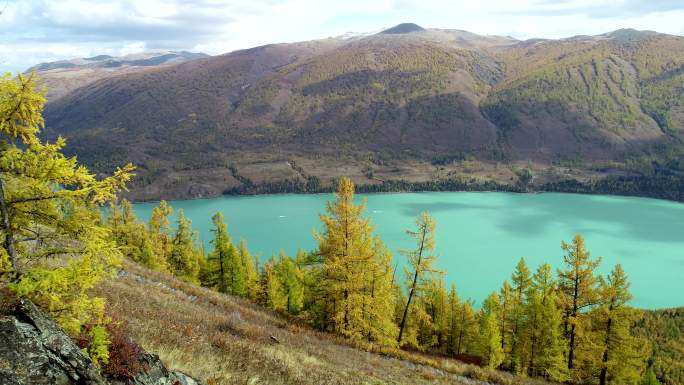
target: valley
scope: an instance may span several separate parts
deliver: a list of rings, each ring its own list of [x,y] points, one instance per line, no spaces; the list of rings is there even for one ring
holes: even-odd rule
[[[290,2],[177,4],[173,2],[104,3],[86,0],[61,10],[44,3],[6,4],[0,17],[13,23],[3,31],[13,41],[0,45],[0,54],[13,47],[41,64],[0,78],[0,383],[11,385],[191,385],[266,384],[661,385],[684,385],[683,253],[684,209],[684,39],[677,29],[661,29],[673,34],[623,28],[628,12],[608,32],[600,33],[589,8],[566,9],[571,2],[536,2],[524,12],[551,20],[556,12],[593,20],[592,35],[571,36],[546,28],[542,39],[496,27],[497,36],[404,23],[372,32],[339,34],[339,26],[362,14],[315,17],[348,6],[342,3],[307,15],[318,31],[296,34],[303,5]],[[655,10],[629,3],[621,7],[665,19],[684,8]],[[491,19],[530,27],[514,8]],[[408,4],[384,4],[387,15]],[[29,59],[9,57],[11,69]]]

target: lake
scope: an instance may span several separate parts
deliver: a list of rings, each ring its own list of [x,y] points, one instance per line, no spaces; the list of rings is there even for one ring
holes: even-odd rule
[[[548,193],[538,194],[523,194],[484,192],[431,192],[422,193],[360,194],[356,198],[368,199],[366,214],[375,226],[377,232],[394,253],[395,261],[405,261],[397,250],[415,247],[403,230],[414,227],[415,216],[423,211],[431,212],[437,223],[437,240],[438,267],[446,272],[447,283],[455,283],[462,298],[471,298],[480,303],[491,291],[498,290],[505,279],[509,278],[519,259],[523,256],[531,270],[546,262],[557,268],[562,261],[561,240],[570,241],[576,233],[582,234],[592,255],[604,257],[600,271],[605,274],[617,263],[621,263],[629,276],[634,297],[632,305],[645,308],[684,306],[684,204],[645,198]],[[264,259],[282,250],[293,256],[299,247],[311,251],[317,246],[311,232],[320,228],[318,214],[325,211],[325,202],[333,198],[331,194],[303,195],[286,194],[253,196],[227,196],[210,199],[169,202],[176,210],[182,207],[208,248],[210,239],[211,217],[218,210],[223,213],[234,241],[245,239],[250,250]],[[147,221],[155,203],[136,203],[135,209],[140,218]]]

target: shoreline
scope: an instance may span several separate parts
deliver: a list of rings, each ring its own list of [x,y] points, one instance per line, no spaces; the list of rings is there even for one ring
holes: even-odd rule
[[[634,197],[684,203],[684,178],[679,178],[668,176],[635,176],[623,177],[610,177],[584,182],[572,179],[538,185],[531,185],[526,188],[519,185],[508,185],[493,181],[480,181],[468,180],[464,177],[452,179],[412,182],[404,180],[388,180],[378,184],[360,184],[356,186],[356,194],[388,194],[411,193],[448,192],[482,192],[528,194],[559,193],[590,195],[599,195],[621,197]],[[286,180],[273,183],[237,187],[225,190],[223,194],[210,196],[144,200],[130,199],[134,203],[154,203],[162,200],[173,201],[182,201],[212,199],[224,197],[237,197],[279,195],[307,195],[330,194],[334,192],[332,185],[328,187],[321,187],[311,190],[306,189],[304,184]]]

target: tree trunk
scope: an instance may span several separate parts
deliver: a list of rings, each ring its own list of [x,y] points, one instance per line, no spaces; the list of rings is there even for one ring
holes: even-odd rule
[[[408,297],[407,304],[404,310],[400,327],[399,334],[396,342],[400,345],[402,337],[409,308],[416,288],[417,282],[418,277],[421,265],[422,257],[426,233],[426,229],[423,229],[422,233],[421,242],[418,252],[418,262],[414,274],[411,290]]]
[[[221,252],[219,250],[218,257],[219,257],[220,273],[219,280],[220,278],[219,287],[219,292],[223,292],[224,293],[226,292],[225,281],[225,275],[223,261],[223,256]]]
[[[600,385],[606,385],[607,377],[607,364],[609,357],[609,345],[610,335],[612,323],[612,318],[609,318],[607,322],[607,327],[605,343],[604,351],[602,361],[603,365],[600,374]]]
[[[569,351],[568,358],[568,369],[572,370],[574,367],[574,353],[575,347],[576,327],[578,307],[577,303],[579,294],[578,292],[579,288],[579,281],[578,274],[579,273],[575,272],[574,286],[573,301],[573,310],[571,315],[574,319],[571,326],[570,335]]]
[[[576,335],[575,330],[576,326],[573,324],[571,327],[570,344],[570,348],[568,356],[568,369],[572,370],[574,367],[574,357],[575,335]]]
[[[17,255],[15,247],[15,242],[13,232],[11,226],[9,213],[6,202],[3,180],[0,177],[0,214],[2,217],[2,224],[5,234],[4,247],[10,259],[12,266],[14,278],[18,278],[19,274],[17,262]]]
[[[345,289],[343,294],[344,298],[344,328],[345,332],[347,330],[349,326],[348,311],[348,303],[349,291]]]
[[[400,325],[400,327],[399,334],[397,339],[397,343],[400,344],[402,338],[408,311],[413,297],[416,284],[417,274],[417,269],[414,275],[414,277],[413,284],[408,298],[406,307],[405,307]]]
[[[461,349],[464,331],[465,325],[463,320],[461,323],[458,339],[457,345],[456,354],[461,354]]]

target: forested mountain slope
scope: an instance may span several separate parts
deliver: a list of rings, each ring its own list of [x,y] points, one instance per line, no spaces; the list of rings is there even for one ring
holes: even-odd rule
[[[679,166],[670,162],[681,146],[679,136],[684,124],[684,37],[624,29],[599,36],[581,36],[559,40],[516,40],[508,37],[482,36],[458,30],[424,29],[415,25],[403,24],[382,33],[267,46],[98,80],[47,104],[46,119],[49,136],[65,135],[71,152],[100,172],[126,159],[141,165],[132,196],[138,199],[211,196],[250,184],[279,183],[279,190],[316,176],[317,184],[330,186],[332,178],[350,174],[361,184],[376,184],[383,180],[429,181],[464,172],[463,161],[477,161],[475,176],[508,184],[515,179],[515,171],[501,171],[516,165],[539,171],[557,170],[559,165],[574,164],[575,179],[641,169],[634,165],[656,161],[676,172]]]

